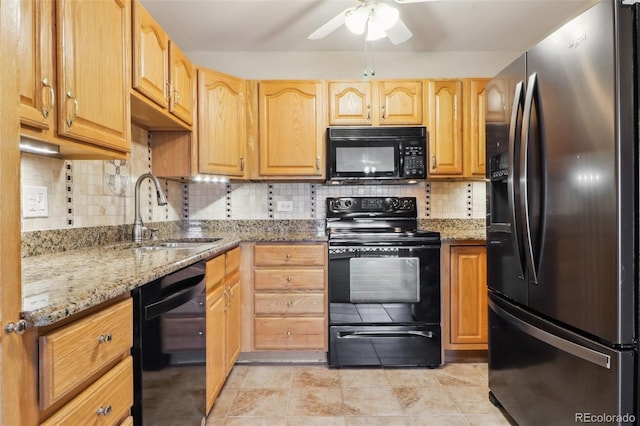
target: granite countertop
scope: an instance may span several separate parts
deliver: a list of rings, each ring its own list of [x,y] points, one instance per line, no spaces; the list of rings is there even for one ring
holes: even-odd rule
[[[203,222],[191,222],[185,227],[168,227],[155,244],[168,240],[192,241],[202,243],[190,248],[153,250],[138,249],[142,244],[127,242],[105,242],[95,235],[109,235],[104,229],[63,233],[24,235],[23,240],[23,252],[31,253],[22,257],[22,315],[29,327],[41,327],[49,325],[96,305],[127,293],[142,285],[201,260],[210,258],[227,251],[246,241],[261,242],[307,241],[312,242],[325,241],[323,222],[293,221],[286,224],[275,222]],[[443,241],[467,240],[485,241],[484,221],[472,220],[441,220],[427,219],[419,221],[419,230],[439,231]],[[115,237],[122,241],[122,230],[118,229]],[[49,252],[62,244],[61,251]],[[80,242],[85,246],[72,246]],[[84,235],[90,243],[82,240]]]
[[[254,235],[236,233],[225,235],[217,241],[211,241],[214,236],[219,238],[220,234],[208,236],[201,233],[196,237],[187,234],[175,235],[169,240],[187,241],[200,243],[188,248],[170,248],[155,250],[146,250],[140,246],[160,244],[170,238],[138,244],[128,242],[26,257],[22,259],[22,316],[30,327],[40,327],[49,325],[96,305],[126,293],[149,282],[201,260],[214,257],[235,247],[244,241],[326,241],[326,238],[308,233],[280,234],[267,233],[258,238]]]

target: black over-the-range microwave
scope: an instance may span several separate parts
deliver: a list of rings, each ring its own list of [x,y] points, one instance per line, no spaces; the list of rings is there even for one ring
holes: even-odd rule
[[[327,129],[327,183],[414,183],[426,177],[426,127],[331,127]]]

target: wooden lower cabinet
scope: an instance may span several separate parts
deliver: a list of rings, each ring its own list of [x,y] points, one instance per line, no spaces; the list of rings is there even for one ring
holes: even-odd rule
[[[483,242],[454,243],[443,244],[443,266],[444,322],[445,326],[444,341],[445,349],[456,350],[486,350],[488,341],[487,300],[486,269],[486,248]]]
[[[58,327],[42,330],[39,337],[39,388],[40,422],[44,425],[88,424],[105,425],[120,425],[130,414],[130,409],[133,404],[133,367],[130,352],[133,341],[133,305],[130,297],[104,307],[98,308],[77,319],[73,318]]]
[[[226,380],[240,352],[241,332],[241,305],[242,295],[240,283],[240,248],[234,248],[228,252],[220,255],[208,261],[206,265],[206,378],[206,413],[210,411]]]
[[[290,350],[327,351],[327,302],[326,287],[327,249],[324,243],[294,243],[280,244],[270,243],[268,244],[256,244],[254,248],[254,280],[253,285],[254,295],[253,306],[254,310],[253,349],[257,351],[286,351]]]

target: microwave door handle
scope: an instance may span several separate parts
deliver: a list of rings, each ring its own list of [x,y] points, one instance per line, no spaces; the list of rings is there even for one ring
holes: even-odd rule
[[[398,177],[402,178],[403,176],[404,178],[404,152],[403,145],[401,142],[398,146],[398,158],[399,156],[398,162],[399,168],[398,173]]]
[[[507,181],[509,202],[511,217],[513,246],[517,260],[518,274],[521,279],[524,279],[526,268],[525,263],[523,238],[521,227],[519,222],[520,214],[520,191],[519,184],[521,171],[519,165],[518,159],[521,146],[520,129],[522,125],[522,115],[524,107],[524,84],[521,80],[515,87],[514,99],[509,130],[508,151],[508,177]]]

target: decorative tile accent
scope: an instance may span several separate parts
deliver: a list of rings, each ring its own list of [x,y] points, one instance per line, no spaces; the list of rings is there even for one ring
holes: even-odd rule
[[[311,219],[315,219],[316,217],[316,204],[317,200],[316,193],[316,184],[311,184],[310,187],[310,210],[309,214]]]
[[[66,214],[67,226],[73,226],[74,222],[73,209],[73,167],[71,161],[65,161],[64,164],[65,171],[66,193]]]
[[[425,218],[430,218],[431,216],[431,183],[427,182],[425,185]]]
[[[182,199],[183,203],[182,212],[182,219],[184,220],[188,220],[189,218],[189,185],[187,184],[183,184],[182,187],[182,192],[183,196]]]
[[[274,185],[269,184],[268,187],[268,215],[269,219],[274,219],[274,215],[273,196],[273,191]]]
[[[468,182],[466,191],[467,195],[466,197],[467,199],[466,203],[467,207],[467,217],[471,218],[472,216],[473,218],[473,184]]]
[[[232,201],[231,203],[232,197],[231,198],[232,191],[232,185],[230,184],[226,184],[226,218],[229,219],[232,217]]]

